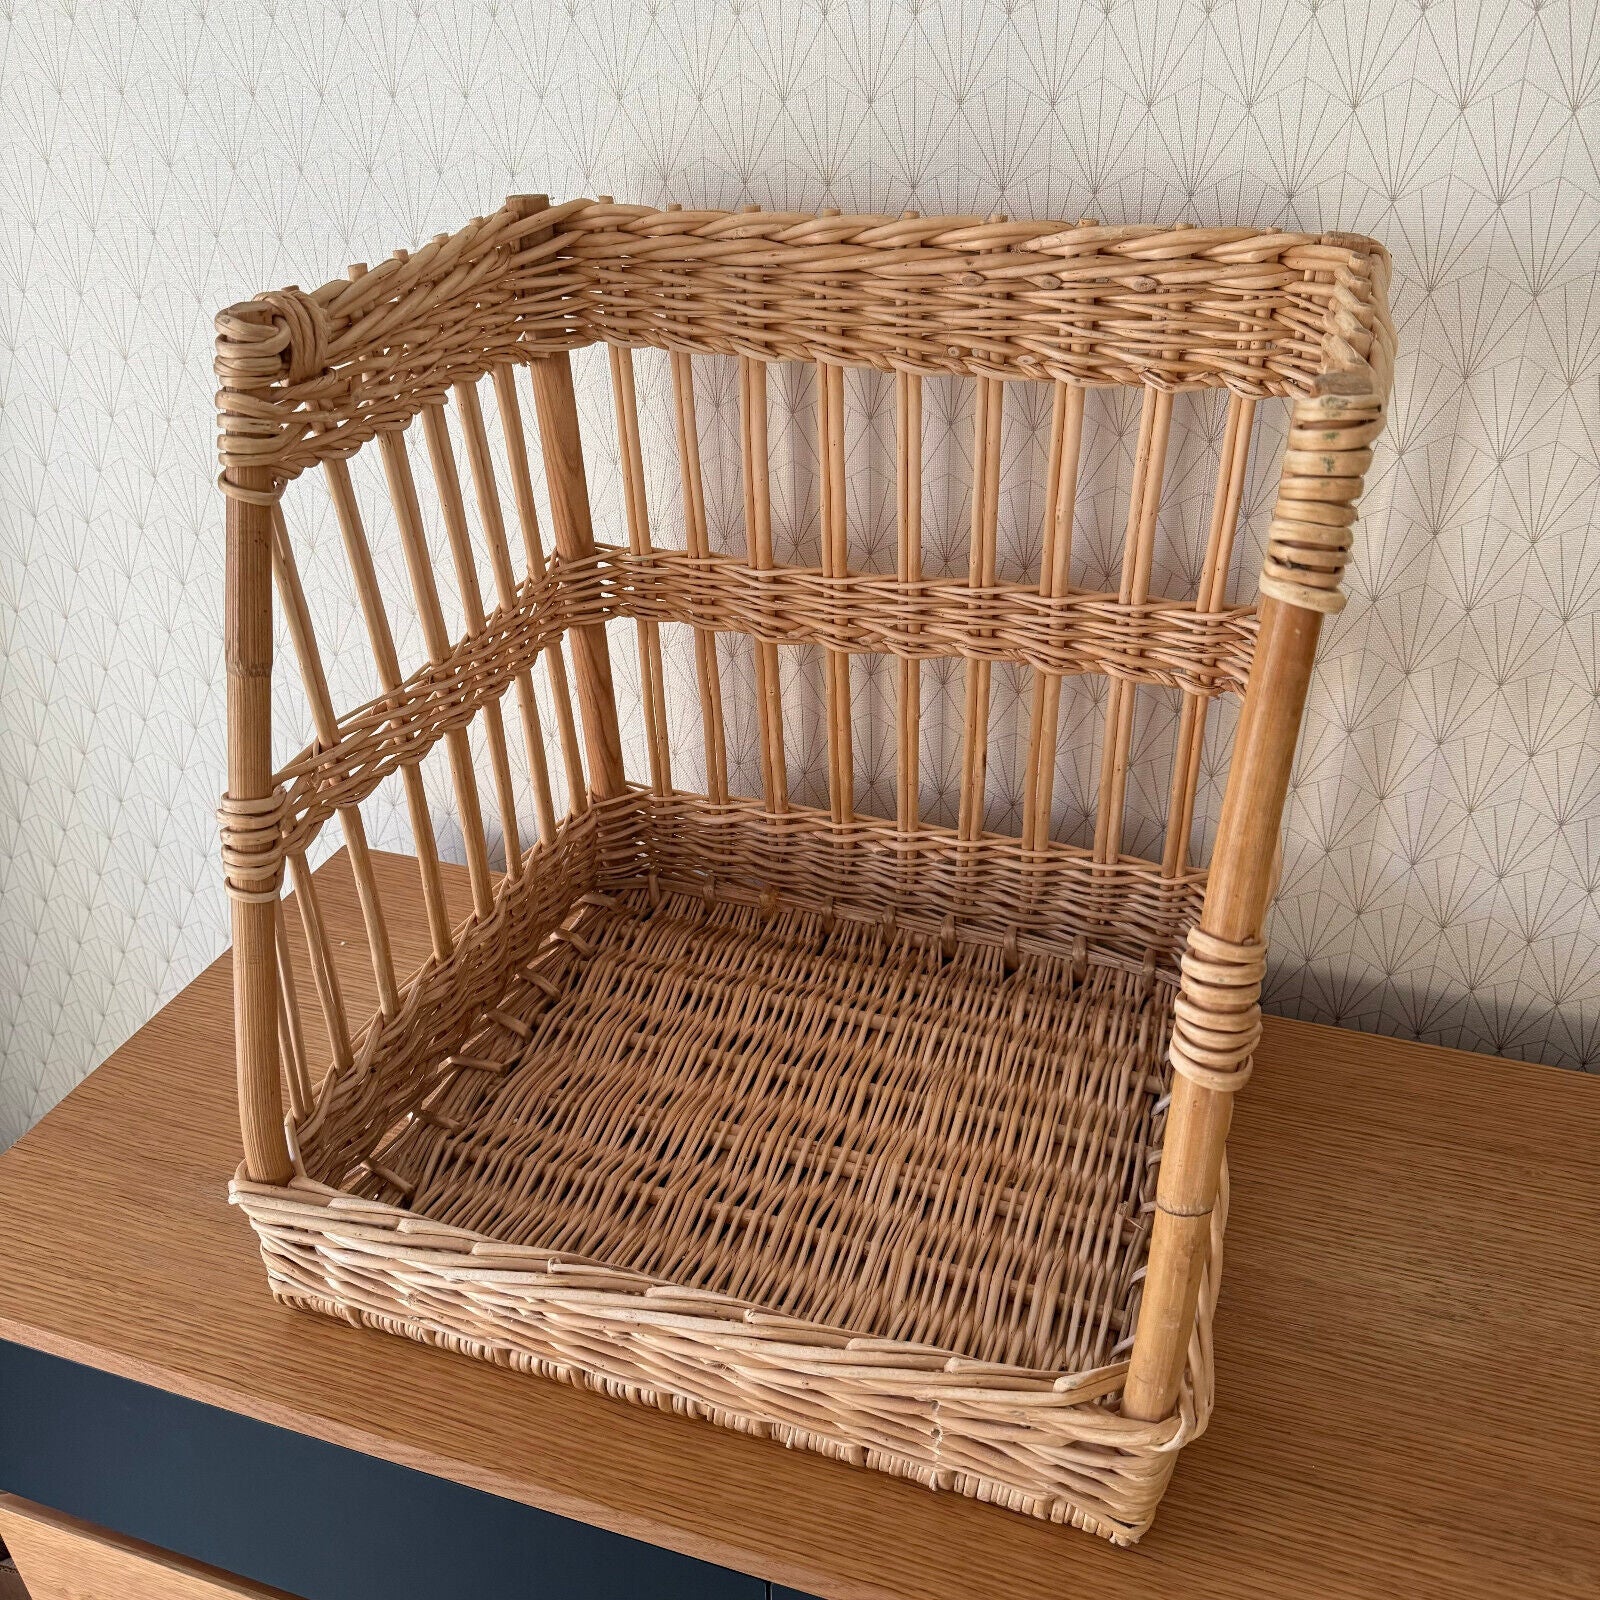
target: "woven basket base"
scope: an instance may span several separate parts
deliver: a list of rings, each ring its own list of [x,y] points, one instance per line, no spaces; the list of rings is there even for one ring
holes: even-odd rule
[[[388,1129],[329,1162],[325,1125],[306,1128],[313,1168],[279,1187],[237,1177],[230,1192],[255,1224],[273,1291],[284,1302],[905,1478],[1131,1543],[1150,1525],[1179,1449],[1203,1428],[1211,1407],[1210,1329],[1224,1211],[1220,1206],[1177,1413],[1153,1423],[1119,1412],[1160,1144],[1172,989],[1168,976],[1076,946],[1065,959],[813,911],[661,893],[651,883],[605,895],[579,890],[563,927],[528,937],[509,927],[491,949],[532,956],[479,990],[496,998],[462,1048],[418,1073],[403,1095],[358,1071],[344,1118],[387,1095]],[[543,877],[531,886],[548,902],[564,885]]]
[[[1101,1365],[1130,1332],[1132,1279],[1143,1258],[1155,1115],[1168,1028],[1170,989],[1141,971],[1025,955],[1013,964],[996,947],[938,942],[880,925],[671,897],[654,906],[642,891],[594,907],[509,989],[485,1027],[455,1060],[470,1063],[374,1160],[361,1192],[477,1235],[630,1270],[688,1288],[712,1291],[816,1324],[1058,1375]]]

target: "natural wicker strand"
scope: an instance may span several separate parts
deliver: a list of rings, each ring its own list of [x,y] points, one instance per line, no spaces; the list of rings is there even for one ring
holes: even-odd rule
[[[540,535],[524,426],[513,366],[500,362],[492,373],[528,572],[535,582],[545,578],[547,569]],[[567,786],[569,811],[580,813],[587,807],[587,794],[565,655],[559,640],[545,651],[544,656]]]
[[[897,577],[908,593],[922,581],[922,379],[910,374],[896,373],[897,502]],[[898,664],[897,707],[898,750],[897,757],[897,822],[902,833],[913,834],[919,825],[921,683],[920,662],[914,657],[902,657]],[[914,635],[919,624],[908,620],[907,632]]]
[[[302,852],[294,851],[287,858],[307,949],[309,966],[328,1037],[332,1071],[346,1071],[353,1062],[352,1041],[342,989],[320,906],[320,900],[307,859]]]
[[[275,938],[279,976],[280,1045],[291,1116],[297,1123],[305,1118],[313,1103],[313,1090],[297,987],[287,929],[287,920],[281,899],[275,903]]]
[[[845,453],[844,368],[819,362],[816,367],[819,455],[821,486],[821,551],[823,576],[828,579],[845,578],[849,573]],[[847,824],[854,816],[853,704],[849,653],[835,649],[827,651],[826,664],[830,807],[834,823]]]
[[[1059,383],[1053,386],[1051,427],[1038,592],[1047,599],[1066,594],[1069,589],[1077,489],[1081,457],[1085,394],[1082,387]],[[1041,852],[1047,848],[1051,837],[1061,684],[1061,676],[1035,669],[1031,708],[1021,836],[1024,849]]]
[[[1244,489],[1256,401],[1235,394],[1229,400],[1210,530],[1200,572],[1195,610],[1199,614],[1223,609],[1227,577]],[[1173,876],[1187,864],[1197,794],[1209,698],[1197,693],[1184,693],[1175,752],[1162,871]]]
[[[995,582],[1002,429],[1003,385],[995,380],[979,378],[975,386],[972,495],[968,583],[971,590],[988,590]],[[983,658],[968,662],[963,723],[962,765],[958,807],[958,831],[964,840],[978,840],[984,831],[989,730],[990,663]]]
[[[514,369],[504,361],[493,370],[496,386],[528,572],[535,581],[545,578],[547,568],[532,486],[532,478]],[[581,814],[588,806],[588,789],[569,680],[566,646],[558,639],[544,654],[567,787],[568,811]],[[520,211],[548,210],[548,201],[540,195],[512,201]]]
[[[436,584],[405,438],[399,433],[385,433],[378,438],[390,496],[428,657],[437,666],[447,661],[451,647]],[[445,735],[446,750],[456,796],[458,824],[461,828],[476,914],[484,917],[492,904],[493,890],[474,762],[465,728],[451,728]]]
[[[468,446],[468,456],[500,608],[509,614],[518,607],[518,586],[511,560],[502,507],[477,386],[471,383],[458,385],[454,392]],[[531,672],[525,668],[515,674],[518,707],[522,728],[525,754],[532,783],[539,841],[548,845],[554,838],[556,826],[543,733]]]
[[[338,722],[294,554],[280,505],[274,508],[273,566],[276,585],[290,637],[299,665],[318,739],[327,746],[338,744]],[[390,1018],[399,1010],[399,994],[388,931],[377,886],[361,812],[356,805],[348,805],[337,812],[348,853],[377,986],[380,1012]]]
[[[1183,987],[1175,1002],[1175,1022],[1171,1048],[1173,1070],[1207,1090],[1236,1093],[1249,1078],[1252,1052],[1261,1035],[1260,991],[1265,972],[1265,946],[1259,941],[1234,941],[1192,928],[1182,963]]]
[[[773,566],[770,470],[767,405],[767,365],[740,357],[740,421],[748,564],[754,572],[769,572]],[[768,811],[781,815],[789,805],[779,657],[775,643],[759,640],[754,645],[757,711],[764,796]]]
[[[624,504],[630,551],[636,556],[649,557],[651,544],[632,350],[614,345],[608,347],[623,480]],[[663,660],[658,623],[636,618],[636,640],[640,666],[641,704],[652,789],[662,795],[672,789],[671,763],[666,720]]]
[[[1296,402],[1260,586],[1261,595],[1331,614],[1343,609],[1344,599],[1339,586],[1351,549],[1354,508],[1372,458],[1371,445],[1384,426],[1383,402],[1371,397],[1353,404],[1339,395]]]
[[[390,695],[401,688],[402,677],[391,629],[348,468],[343,460],[331,459],[325,463],[325,476],[340,526],[354,587],[363,613],[380,685]],[[445,902],[434,828],[420,771],[421,750],[415,759],[403,764],[402,779],[434,956],[441,960],[448,958],[454,946]]]
[[[432,470],[457,578],[457,587],[465,616],[467,639],[482,636],[488,626],[457,465],[443,404],[426,406],[422,418]],[[522,873],[522,851],[514,786],[500,700],[488,699],[482,709],[484,733],[502,830],[507,877],[514,882]]]
[[[570,360],[564,353],[539,360],[531,370],[557,549],[564,562],[578,562],[594,555],[592,520]],[[620,736],[612,684],[609,651],[603,623],[590,622],[571,630],[587,761],[587,784],[590,797],[604,799],[621,793],[625,785]],[[576,793],[584,792],[583,775],[579,772]]]
[[[670,363],[676,421],[687,552],[691,560],[704,559],[710,555],[693,371],[690,357],[674,353]],[[707,792],[712,801],[725,801],[729,794],[721,676],[715,632],[705,628],[694,629],[694,648],[704,744]]]
[[[1138,444],[1135,457],[1119,597],[1124,604],[1141,605],[1148,597],[1159,503],[1173,408],[1173,395],[1146,388],[1144,395]],[[1113,861],[1121,854],[1127,777],[1132,751],[1135,709],[1135,685],[1120,677],[1111,677],[1107,695],[1095,840],[1096,860]]]

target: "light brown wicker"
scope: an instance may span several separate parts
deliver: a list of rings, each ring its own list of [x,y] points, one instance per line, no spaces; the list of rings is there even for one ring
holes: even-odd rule
[[[231,1192],[256,1225],[274,1292],[286,1301],[1133,1541],[1148,1527],[1179,1448],[1206,1425],[1225,1195],[1224,1133],[1258,1033],[1263,923],[1291,760],[1321,618],[1333,611],[1393,364],[1385,252],[1366,238],[1217,229],[671,210],[518,197],[493,216],[312,293],[285,288],[218,317],[222,482],[228,501],[229,786],[219,814],[234,919],[238,1064],[245,1161]],[[336,712],[280,498],[311,467],[326,481],[378,672],[376,699]],[[1120,592],[1084,593],[1068,581],[1087,388],[1144,386]],[[1196,598],[1151,595],[1152,554],[1175,391],[1232,391]],[[848,570],[844,367],[895,374],[899,545],[894,574]],[[922,384],[936,373],[975,380],[969,581],[922,576]],[[816,365],[821,567],[781,567],[773,558],[768,363]],[[996,581],[1000,430],[1008,383],[1053,385],[1048,508],[1037,584]],[[397,780],[413,826],[434,954],[408,981],[395,972],[359,805]],[[710,553],[695,401],[697,357],[738,359],[746,556]],[[1061,679],[1108,674],[1098,818],[1090,850],[1051,839]],[[363,905],[380,1010],[353,1030],[322,927],[306,852],[337,815]],[[1166,849],[1158,862],[1121,848],[1136,695],[1148,685],[1181,697]],[[1256,611],[1224,600],[1255,409],[1278,396],[1293,412]],[[899,787],[893,819],[859,814],[853,788],[851,658],[868,651],[897,657]],[[920,662],[942,655],[966,662],[958,826],[933,827],[918,812]],[[648,510],[633,349],[670,350],[687,548],[656,549]],[[1030,667],[1033,699],[1021,838],[983,828],[992,663]],[[606,343],[617,412],[623,526],[596,542],[568,351]],[[403,668],[346,458],[376,440],[428,661]],[[830,785],[826,811],[790,800],[779,651],[822,647]],[[674,786],[660,626],[692,627],[707,793]],[[751,638],[762,793],[730,793],[718,634]],[[1188,860],[1202,737],[1213,698],[1244,694],[1211,868]],[[274,586],[304,679],[316,740],[277,771],[270,742]],[[420,762],[444,746],[475,911],[452,927]],[[466,627],[453,635],[437,587],[406,430],[419,416]],[[310,1068],[282,906],[285,862],[333,1054],[319,1085]],[[637,782],[626,776],[606,625],[633,619],[643,727]],[[542,661],[573,798],[557,818],[532,674]],[[556,553],[541,551],[520,368],[530,378]],[[469,730],[481,739],[506,858],[493,872]],[[519,835],[510,711],[536,795],[538,842]]]

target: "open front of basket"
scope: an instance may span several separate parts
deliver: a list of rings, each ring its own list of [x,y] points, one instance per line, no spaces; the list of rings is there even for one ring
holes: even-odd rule
[[[1205,1424],[1226,1188],[1221,1138],[1256,1037],[1273,850],[1316,630],[1337,589],[1387,379],[1386,258],[1369,242],[1247,232],[681,212],[527,201],[323,291],[268,294],[219,317],[225,490],[229,493],[230,786],[220,814],[235,924],[244,1165],[232,1191],[257,1228],[274,1292],[290,1302],[1132,1541],[1148,1526],[1180,1446]],[[1116,587],[1083,587],[1073,531],[1089,487],[1091,387],[1144,385],[1122,491]],[[924,383],[965,389],[971,446],[963,571],[927,558]],[[885,472],[896,488],[892,571],[854,560],[847,467],[862,408],[847,405],[846,367],[882,374]],[[380,1009],[353,1029],[328,945],[309,863],[335,818],[359,891]],[[1258,398],[1294,404],[1256,612],[1227,598]],[[1026,579],[1002,576],[998,554],[1008,393],[1044,395],[1039,543]],[[371,822],[415,850],[432,954],[415,974],[397,972],[366,830]],[[1202,509],[1161,512],[1180,391],[1212,405],[1220,450]],[[1098,783],[1078,841],[1062,839],[1063,699],[1090,684]],[[1212,706],[1244,698],[1210,869],[1190,859]],[[1170,708],[1161,848],[1135,854],[1126,817],[1154,700]],[[273,590],[315,737],[285,763],[271,759]],[[741,516],[713,537],[705,396],[730,375]],[[568,352],[603,344],[616,449],[598,473]],[[1013,827],[998,827],[989,776],[1002,674],[1023,755]],[[1159,593],[1157,548],[1173,526],[1193,537],[1190,593]],[[293,965],[303,950],[333,1057],[312,1063]],[[440,857],[465,863],[474,912],[451,920]],[[930,720],[925,668],[962,709],[955,739]],[[803,458],[779,440],[796,430],[787,372],[804,377]],[[862,744],[893,751],[880,798]],[[658,431],[672,441],[665,480],[646,457]],[[815,485],[811,513],[792,515],[798,480]]]

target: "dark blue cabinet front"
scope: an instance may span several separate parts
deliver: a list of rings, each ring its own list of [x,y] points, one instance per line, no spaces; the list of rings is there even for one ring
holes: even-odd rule
[[[0,1489],[313,1600],[737,1600],[769,1600],[766,1582],[0,1340]]]

